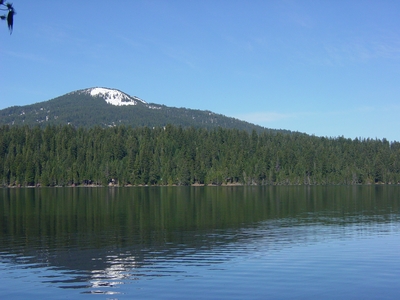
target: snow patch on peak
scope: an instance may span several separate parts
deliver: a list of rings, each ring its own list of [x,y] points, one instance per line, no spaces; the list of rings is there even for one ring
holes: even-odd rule
[[[137,101],[139,101],[145,104],[147,104],[145,101],[137,97],[132,97],[120,91],[112,89],[103,88],[95,87],[97,88],[88,89],[87,91],[90,95],[94,97],[99,96],[103,97],[105,101],[109,104],[117,106],[132,105],[137,105]]]

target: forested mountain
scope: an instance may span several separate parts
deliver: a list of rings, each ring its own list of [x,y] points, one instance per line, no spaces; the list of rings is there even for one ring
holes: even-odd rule
[[[226,128],[234,128],[251,132],[254,129],[259,132],[267,129],[259,126],[208,111],[169,107],[158,104],[149,104],[137,97],[128,95],[118,90],[99,88],[90,88],[69,93],[48,101],[25,106],[14,106],[0,111],[0,125],[26,125],[30,126],[65,125],[70,124],[76,127],[91,127],[95,126],[106,127],[121,125],[136,127],[159,127],[171,124],[184,127],[211,128],[221,127]]]
[[[17,126],[0,126],[0,182],[3,186],[34,185],[48,186],[85,184],[152,185],[229,184],[261,184],[265,185],[286,184],[364,184],[387,183],[396,184],[400,182],[400,143],[384,140],[333,138],[323,138],[296,133],[286,134],[265,131],[260,133],[234,129],[225,129],[185,128],[169,125],[156,128],[119,126],[109,128],[93,127],[87,128],[64,125],[43,127]]]
[[[93,88],[73,92],[46,102],[20,107],[13,107],[0,111],[0,186],[110,185],[180,185],[203,184],[258,184],[265,185],[288,184],[373,184],[377,183],[400,184],[400,142],[390,143],[386,140],[331,138],[316,137],[294,132],[268,129],[235,119],[205,111],[166,107],[158,104],[149,104],[140,98],[127,95],[120,91],[101,88]]]

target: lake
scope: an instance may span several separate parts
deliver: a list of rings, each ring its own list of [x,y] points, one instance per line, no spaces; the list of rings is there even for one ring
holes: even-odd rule
[[[204,187],[46,188],[0,189],[0,293],[7,299],[276,299],[398,299],[400,292],[400,186],[253,186],[219,187]]]

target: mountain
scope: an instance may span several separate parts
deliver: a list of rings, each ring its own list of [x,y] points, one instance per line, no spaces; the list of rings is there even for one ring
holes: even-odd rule
[[[268,129],[244,121],[207,111],[173,107],[147,102],[135,96],[131,96],[121,91],[114,89],[95,87],[72,92],[47,101],[25,106],[15,106],[0,110],[0,125],[26,125],[31,126],[61,125],[70,124],[77,127],[91,127],[96,126],[107,127],[119,125],[124,125],[136,127],[141,126],[157,127],[171,124],[184,127],[209,128],[221,127],[226,128],[233,128],[250,131],[255,130],[259,132]]]

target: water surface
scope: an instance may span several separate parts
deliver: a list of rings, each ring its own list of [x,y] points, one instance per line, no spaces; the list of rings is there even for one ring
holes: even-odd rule
[[[168,187],[0,189],[0,287],[4,296],[16,299],[36,298],[47,299],[83,298],[112,299],[305,299],[311,298],[338,299],[397,299],[400,290],[400,186],[357,186],[353,187]]]

